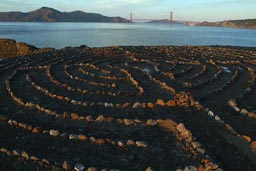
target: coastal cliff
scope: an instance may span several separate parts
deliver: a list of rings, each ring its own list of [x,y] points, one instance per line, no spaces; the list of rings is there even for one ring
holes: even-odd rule
[[[48,52],[53,50],[53,48],[36,48],[35,46],[29,45],[25,43],[21,42],[16,42],[15,40],[9,39],[0,39],[0,58],[10,57],[21,56],[32,54]]]

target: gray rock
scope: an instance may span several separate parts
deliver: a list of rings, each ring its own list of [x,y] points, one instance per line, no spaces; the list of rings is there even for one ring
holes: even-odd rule
[[[214,113],[211,111],[209,111],[208,114],[208,116],[213,117],[214,117]]]
[[[76,163],[74,167],[74,170],[77,171],[84,171],[85,170],[85,166],[79,163]]]
[[[235,107],[233,108],[236,112],[240,112],[240,108],[239,107]]]

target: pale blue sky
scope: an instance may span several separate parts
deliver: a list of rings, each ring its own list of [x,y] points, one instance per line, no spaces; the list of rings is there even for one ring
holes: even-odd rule
[[[25,12],[37,9],[43,6],[55,8],[61,11],[68,11],[81,10],[87,12],[91,12],[100,13],[104,15],[111,16],[120,16],[125,18],[129,18],[130,11],[134,13],[134,18],[150,18],[159,19],[168,18],[170,11],[174,11],[174,20],[210,21],[216,21],[220,20],[254,18],[256,18],[256,0],[0,0],[0,12],[9,11],[20,11]]]

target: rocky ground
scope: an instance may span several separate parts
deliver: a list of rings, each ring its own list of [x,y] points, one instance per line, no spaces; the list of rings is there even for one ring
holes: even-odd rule
[[[41,53],[45,53],[54,50],[53,48],[38,48],[34,46],[26,44],[27,43],[19,42],[14,41],[16,40],[10,39],[0,39],[0,58],[7,57],[11,57],[22,56],[32,54]]]
[[[256,171],[256,103],[256,87],[255,83],[256,55],[255,49],[224,47],[184,47],[168,46],[146,47],[123,47],[89,48],[85,46],[77,48],[67,48],[29,55],[22,57],[4,58],[0,60],[0,162],[1,170],[54,170],[101,171],[105,170],[172,171]]]

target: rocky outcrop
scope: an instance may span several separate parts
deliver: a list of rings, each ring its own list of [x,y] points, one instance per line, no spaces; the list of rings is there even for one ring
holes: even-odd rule
[[[16,42],[15,40],[9,39],[0,39],[0,58],[9,57],[22,56],[30,54],[41,53],[48,52],[54,50],[51,48],[42,48],[40,49],[22,42]]]

